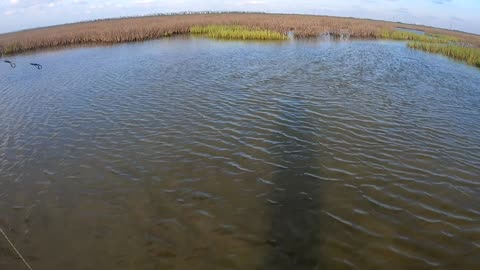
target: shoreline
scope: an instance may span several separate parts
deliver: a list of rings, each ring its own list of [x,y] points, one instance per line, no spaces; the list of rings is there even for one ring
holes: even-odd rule
[[[420,31],[433,35],[448,35],[469,43],[473,47],[480,48],[480,36],[451,30],[439,29],[426,26],[412,25],[400,23],[362,19],[309,15],[278,14],[260,13],[203,13],[199,14],[187,14],[161,15],[108,19],[52,26],[3,34],[0,34],[0,57],[16,55],[27,52],[60,47],[74,47],[80,45],[106,45],[120,43],[151,40],[178,35],[189,34],[192,27],[196,26],[219,25],[235,25],[278,32],[284,34],[293,33],[295,39],[305,39],[318,38],[326,34],[334,37],[358,39],[383,39],[381,31],[393,31],[398,28],[402,28]]]

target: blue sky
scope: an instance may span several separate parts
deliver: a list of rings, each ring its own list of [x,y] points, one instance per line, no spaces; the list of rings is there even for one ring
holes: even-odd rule
[[[107,1],[95,0],[0,0],[0,33],[9,32],[23,29],[102,18],[150,14],[155,13],[190,11],[257,11],[283,13],[300,13],[356,17],[398,21],[430,25],[440,27],[465,31],[480,34],[480,0],[333,0],[223,0],[206,0],[202,1],[188,0],[111,0]]]

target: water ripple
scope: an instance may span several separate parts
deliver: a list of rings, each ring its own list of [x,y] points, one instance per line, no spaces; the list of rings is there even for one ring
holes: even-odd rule
[[[276,44],[207,41],[199,39],[167,39],[159,41],[43,53],[15,57],[18,69],[0,68],[0,226],[9,231],[37,269],[129,269],[133,267],[140,269],[385,269],[478,269],[480,242],[480,74],[477,69],[444,58],[410,50],[398,42],[315,42],[299,41]],[[42,62],[43,71],[22,69],[20,63],[28,61]],[[0,252],[0,261],[13,265],[17,261],[7,252]]]

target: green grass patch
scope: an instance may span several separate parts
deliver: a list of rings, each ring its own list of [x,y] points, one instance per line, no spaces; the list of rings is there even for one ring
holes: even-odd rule
[[[399,40],[415,41],[419,42],[442,43],[451,43],[460,41],[457,38],[449,36],[443,35],[423,35],[415,33],[403,31],[391,31],[385,30],[381,32],[380,37],[384,39]]]
[[[480,67],[480,48],[465,47],[461,40],[455,37],[445,35],[433,34],[424,34],[426,35],[403,31],[395,31],[383,30],[380,35],[381,38],[395,40],[404,40],[408,41],[408,47],[419,50],[432,53],[439,54],[455,59],[467,62],[469,64],[475,66]]]
[[[411,48],[420,50],[432,53],[441,54],[449,57],[467,62],[468,64],[480,67],[480,48],[472,48],[464,47],[452,44],[424,43],[426,42],[409,42],[408,45]]]
[[[21,51],[21,45],[15,43],[7,45],[4,49],[3,47],[2,54],[4,55],[8,55],[13,54],[19,51]]]
[[[429,36],[439,39],[442,41],[446,41],[443,43],[451,43],[460,42],[460,39],[456,37],[446,35],[434,34],[429,34]]]
[[[287,40],[288,36],[279,32],[267,30],[253,28],[249,28],[242,26],[235,25],[231,26],[223,25],[210,25],[206,26],[194,26],[190,28],[190,33],[205,36],[211,38],[217,39],[232,40]]]

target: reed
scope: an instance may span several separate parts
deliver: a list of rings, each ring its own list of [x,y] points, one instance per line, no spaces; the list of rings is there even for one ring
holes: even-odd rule
[[[415,41],[407,43],[410,48],[421,50],[432,53],[444,55],[455,59],[467,62],[468,64],[480,67],[480,48],[463,47],[458,45],[450,44],[427,43],[423,42],[416,42]]]
[[[421,42],[440,43],[448,43],[457,42],[460,40],[455,37],[444,35],[435,34],[429,35],[424,35],[403,31],[393,31],[383,30],[380,35],[380,37],[385,39],[400,40],[404,40]]]
[[[101,20],[56,26],[4,34],[0,34],[0,55],[11,55],[41,49],[89,44],[108,44],[148,40],[168,37],[175,35],[190,34],[193,27],[203,27],[211,25],[234,26],[241,26],[251,30],[276,32],[284,35],[291,32],[297,39],[318,37],[322,35],[328,35],[336,37],[370,39],[382,38],[382,31],[394,32],[396,28],[405,28],[422,31],[440,40],[444,40],[446,36],[454,37],[472,46],[480,47],[480,36],[465,33],[414,25],[408,25],[390,22],[360,19],[323,16],[273,14],[253,13],[220,13],[218,14],[202,14],[162,15]],[[255,35],[263,37],[264,33]]]
[[[205,36],[211,38],[217,39],[232,40],[284,40],[288,39],[288,36],[279,32],[255,28],[251,29],[244,26],[236,25],[210,25],[206,26],[194,26],[190,28],[190,33]]]

